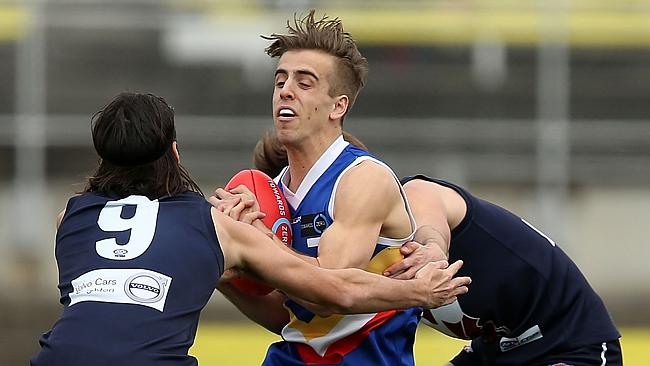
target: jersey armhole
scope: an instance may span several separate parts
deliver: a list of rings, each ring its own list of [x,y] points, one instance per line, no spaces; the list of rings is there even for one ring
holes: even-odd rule
[[[440,179],[432,178],[422,174],[419,174],[410,176],[400,179],[402,186],[412,180],[418,179],[438,184],[444,187],[451,189],[460,195],[466,205],[466,211],[465,215],[458,225],[451,231],[452,238],[461,234],[473,218],[475,209],[474,206],[474,201],[470,193],[461,187],[453,183]]]
[[[65,222],[67,217],[74,211],[74,208],[77,202],[81,196],[83,195],[79,194],[73,196],[69,198],[64,209],[64,213],[62,217],[61,216],[61,221],[57,223],[56,232],[58,233],[61,227],[64,223]],[[58,218],[58,213],[57,215],[57,220]]]
[[[335,182],[330,199],[328,203],[328,214],[334,221],[334,211],[335,199],[339,184],[344,174],[352,168],[366,161],[370,161],[384,168],[392,175],[395,180],[401,195],[410,224],[411,228],[411,233],[407,236],[403,238],[389,238],[381,236],[378,237],[378,243],[383,245],[392,246],[400,246],[406,242],[413,239],[417,228],[417,224],[411,210],[407,197],[400,180],[389,166],[380,160],[371,155],[363,155],[358,157],[345,168],[338,176]]]
[[[221,248],[216,230],[215,224],[212,218],[211,210],[213,206],[206,200],[202,207],[202,212],[201,217],[203,217],[206,230],[208,237],[214,245],[211,245],[211,249],[212,249],[216,257],[219,268],[219,279],[222,275],[225,270],[224,265],[224,257],[223,252]]]

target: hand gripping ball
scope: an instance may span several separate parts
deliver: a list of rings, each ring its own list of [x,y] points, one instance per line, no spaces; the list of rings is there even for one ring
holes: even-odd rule
[[[232,189],[240,185],[246,186],[255,196],[260,207],[260,211],[264,212],[266,215],[262,221],[285,245],[291,246],[292,240],[292,234],[289,209],[285,199],[281,191],[273,179],[261,171],[253,169],[247,169],[239,172],[231,178],[224,188],[227,190]],[[273,289],[262,283],[249,277],[241,277],[233,279],[231,283],[242,292],[254,295],[265,295],[271,292]]]

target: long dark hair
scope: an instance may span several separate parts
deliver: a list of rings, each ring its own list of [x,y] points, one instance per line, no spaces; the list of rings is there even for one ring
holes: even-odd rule
[[[176,139],[173,110],[163,98],[151,94],[129,93],[121,93],[92,117],[92,133],[94,146],[100,158],[99,165],[93,175],[88,178],[84,192],[96,192],[113,193],[121,197],[132,195],[142,195],[152,199],[168,195],[173,195],[189,191],[202,193],[199,187],[191,178],[188,172],[181,166],[173,152],[172,146]]]

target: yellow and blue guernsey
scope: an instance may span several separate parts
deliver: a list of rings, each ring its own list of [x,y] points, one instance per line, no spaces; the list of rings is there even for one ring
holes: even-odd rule
[[[290,314],[290,321],[282,331],[283,341],[271,345],[262,365],[352,365],[356,366],[371,365],[414,365],[413,346],[416,328],[422,312],[420,308],[387,311],[378,313],[319,317],[294,301],[288,299],[284,304]],[[367,160],[373,161],[385,167],[394,175],[390,168],[365,151],[351,145],[340,136],[318,160],[308,173],[296,192],[292,192],[286,187],[287,167],[276,179],[288,202],[292,217],[293,249],[316,258],[321,235],[334,220],[335,193],[340,179],[347,170]],[[367,270],[380,274],[389,265],[401,259],[398,247],[412,238],[415,224],[405,197],[405,206],[410,218],[412,233],[409,237],[396,239],[379,237]]]

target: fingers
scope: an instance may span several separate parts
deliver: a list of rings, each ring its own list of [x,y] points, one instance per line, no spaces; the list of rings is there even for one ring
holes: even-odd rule
[[[450,272],[453,277],[463,265],[463,261],[462,260],[458,260],[448,266],[447,271],[449,271]]]
[[[462,276],[464,277],[455,277],[452,281],[452,285],[457,286],[467,286],[471,284],[472,282],[471,278],[467,276]]]
[[[247,200],[243,200],[231,207],[227,204],[224,208],[223,212],[228,215],[232,218],[239,221],[245,221],[242,218],[244,212],[247,214],[255,212],[257,215],[261,214],[264,216],[253,218],[252,220],[265,217],[265,214],[259,211],[253,210],[252,207],[255,201]]]
[[[449,286],[445,292],[444,290],[441,294],[443,300],[441,306],[450,304],[456,301],[458,296],[466,294],[469,290],[468,286],[471,282],[471,277],[455,277],[449,282]]]
[[[249,190],[247,186],[243,185],[238,185],[238,186],[234,188],[229,190],[230,193],[235,194],[241,194],[246,195],[250,197],[254,197],[254,196],[253,192]]]
[[[253,211],[255,212],[250,212],[240,216],[238,221],[240,221],[247,224],[252,224],[252,222],[259,219],[263,219],[266,215],[266,214],[260,211]]]
[[[452,303],[457,300],[457,297],[466,294],[469,290],[468,286],[471,284],[471,278],[466,276],[453,277],[463,265],[463,261],[457,261],[450,265],[445,260],[429,263],[416,273],[415,277],[427,280],[429,288],[429,307],[434,308]]]
[[[408,270],[391,274],[389,277],[393,279],[403,280],[412,279],[416,271],[412,266]]]
[[[444,277],[447,272],[448,263],[444,260],[441,261],[431,262],[428,263],[420,269],[415,272],[415,278],[425,278],[431,281]]]
[[[208,202],[214,207],[216,208],[220,201],[217,197],[213,196],[211,196],[207,198]]]
[[[220,199],[226,199],[231,198],[237,196],[227,191],[222,188],[219,188],[215,190],[214,195],[215,196]]]
[[[445,260],[440,260],[438,261],[430,262],[424,267],[430,267],[436,269],[440,269],[444,270],[449,271],[449,263]],[[452,272],[455,273],[455,272],[456,271]]]
[[[208,201],[218,210],[236,220],[240,220],[240,218],[244,212],[259,211],[259,208],[256,204],[254,196],[249,197],[246,193],[236,193],[234,194],[221,188],[215,189],[214,196],[208,197]],[[244,192],[248,189],[242,185],[230,191]],[[259,214],[252,217],[252,220],[259,218]],[[247,218],[249,221],[251,218]]]
[[[411,265],[408,263],[406,263],[410,260],[407,258],[404,259],[391,265],[384,270],[383,275],[385,276],[389,276],[395,278],[394,276],[406,270]]]
[[[395,279],[410,279],[422,268],[432,261],[438,261],[447,257],[439,254],[440,250],[438,246],[428,247],[416,242],[412,241],[406,243],[400,247],[400,253],[405,256],[405,259],[388,267],[384,272],[385,275]],[[438,267],[442,269],[447,267]],[[439,264],[446,263],[447,262],[443,262]]]
[[[451,285],[453,289],[452,291],[455,296],[462,295],[468,292],[469,288],[468,287],[471,283],[471,278],[469,277],[456,277],[451,280]]]
[[[229,211],[235,206],[241,202],[241,198],[237,196],[233,196],[233,197],[226,200],[220,199],[214,196],[208,197],[208,202],[212,204],[215,208],[221,212],[228,214]]]
[[[449,292],[449,296],[442,302],[441,306],[447,305],[452,303],[456,301],[458,296],[464,295],[464,294],[468,293],[469,289],[467,286],[460,286],[455,288]]]
[[[401,246],[400,251],[401,255],[407,256],[415,251],[421,244],[418,243],[413,241],[410,241]]]

